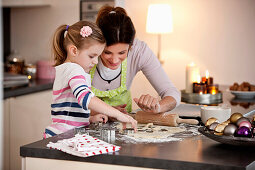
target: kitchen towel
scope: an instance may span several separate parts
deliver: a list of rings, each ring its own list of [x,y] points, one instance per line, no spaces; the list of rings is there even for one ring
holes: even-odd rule
[[[110,144],[94,137],[87,135],[83,134],[85,135],[76,134],[75,137],[69,139],[65,139],[57,141],[56,143],[50,142],[47,145],[47,147],[59,150],[63,152],[65,152],[69,154],[81,157],[87,157],[101,154],[118,151],[122,147],[111,144]]]

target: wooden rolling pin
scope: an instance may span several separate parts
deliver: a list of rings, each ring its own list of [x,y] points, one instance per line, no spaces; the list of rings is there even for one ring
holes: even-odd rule
[[[147,124],[148,123],[152,123],[156,125],[171,126],[178,126],[179,123],[184,123],[196,125],[199,123],[198,120],[194,119],[183,119],[179,118],[178,114],[172,114],[162,113],[158,114],[147,112],[142,111],[138,111],[135,116],[135,118],[138,122],[139,123]]]

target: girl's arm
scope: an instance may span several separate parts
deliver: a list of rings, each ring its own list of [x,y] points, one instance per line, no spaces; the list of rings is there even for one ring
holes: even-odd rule
[[[137,124],[137,122],[132,117],[122,113],[109,105],[100,100],[99,98],[95,97],[93,93],[88,86],[88,84],[86,81],[86,76],[80,69],[81,74],[77,74],[77,72],[70,78],[68,83],[70,87],[72,90],[73,95],[77,98],[78,102],[78,103],[82,108],[86,110],[90,109],[96,111],[96,112],[104,114],[108,116],[113,117],[122,122],[129,123],[131,123],[136,132]]]
[[[137,126],[137,121],[135,120],[130,116],[121,112],[107,104],[98,98],[96,97],[92,97],[88,105],[88,108],[97,112],[104,114],[108,116],[113,117],[122,122],[127,123],[131,123],[133,128],[136,130]]]

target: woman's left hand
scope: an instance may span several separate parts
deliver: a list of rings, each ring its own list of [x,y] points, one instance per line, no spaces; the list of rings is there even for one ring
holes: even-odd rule
[[[158,99],[153,97],[148,94],[146,95],[142,95],[139,99],[137,98],[132,99],[136,102],[136,103],[142,110],[146,112],[159,113],[160,111],[160,105]]]

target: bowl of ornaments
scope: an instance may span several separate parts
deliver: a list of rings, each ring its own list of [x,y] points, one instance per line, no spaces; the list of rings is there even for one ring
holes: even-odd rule
[[[224,144],[237,145],[254,146],[255,144],[255,116],[254,114],[252,121],[249,117],[244,117],[243,114],[236,112],[231,115],[229,119],[221,123],[215,118],[213,117],[210,118],[206,121],[205,126],[199,128],[198,131],[207,137],[211,139]]]

